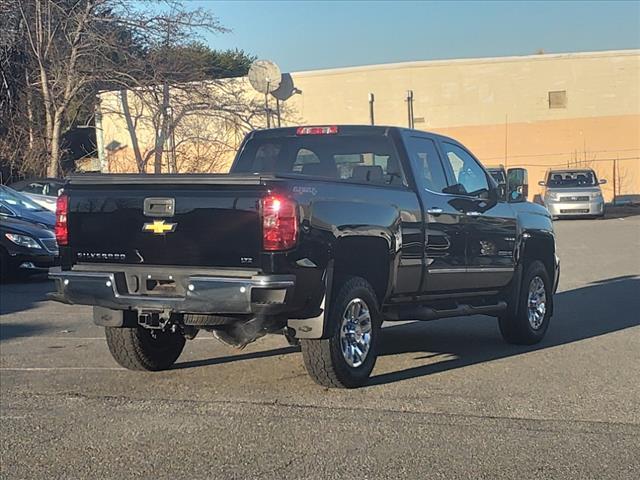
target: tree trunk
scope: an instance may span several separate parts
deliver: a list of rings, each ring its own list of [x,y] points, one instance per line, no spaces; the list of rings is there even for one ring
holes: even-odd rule
[[[170,107],[169,87],[166,81],[163,85],[161,111],[161,116],[159,132],[157,132],[156,137],[154,156],[154,173],[158,174],[162,172],[162,160],[169,122],[169,114],[168,110]]]
[[[59,172],[60,147],[62,119],[60,115],[56,114],[53,121],[51,135],[49,154],[49,159],[47,171],[47,176],[53,178],[57,177]]]
[[[34,121],[32,98],[31,84],[30,83],[29,72],[27,68],[25,68],[25,84],[26,96],[27,110],[28,124],[29,146],[29,150],[31,154],[34,148],[34,135],[33,131]]]
[[[121,89],[120,94],[122,108],[133,149],[139,173],[146,173],[146,166],[141,153],[139,146],[136,129],[130,111],[128,100],[128,93],[126,89]]]

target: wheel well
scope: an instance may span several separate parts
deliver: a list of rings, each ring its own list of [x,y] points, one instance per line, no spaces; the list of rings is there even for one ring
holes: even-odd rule
[[[389,272],[389,248],[387,242],[382,238],[360,237],[347,237],[338,240],[335,245],[334,254],[334,275],[350,275],[362,277],[368,281],[373,288],[380,303],[384,300],[388,284]]]
[[[536,236],[527,240],[524,253],[523,263],[524,271],[526,271],[530,264],[534,261],[538,260],[543,263],[550,279],[553,283],[555,264],[555,247],[553,238],[545,236],[545,237]]]

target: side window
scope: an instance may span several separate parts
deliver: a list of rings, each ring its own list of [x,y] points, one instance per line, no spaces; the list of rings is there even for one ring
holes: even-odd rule
[[[450,168],[456,182],[464,187],[464,192],[471,195],[481,194],[488,192],[489,188],[488,180],[484,170],[470,154],[456,145],[444,142],[443,146],[446,156],[445,160]]]
[[[418,185],[431,191],[440,193],[447,186],[447,182],[439,154],[433,140],[427,138],[417,137],[410,137],[407,141],[407,147]]]

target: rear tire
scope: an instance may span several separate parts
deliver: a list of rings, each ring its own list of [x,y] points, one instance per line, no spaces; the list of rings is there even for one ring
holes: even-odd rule
[[[129,328],[111,327],[106,327],[105,331],[107,343],[110,351],[117,363],[126,368],[132,370],[155,371],[165,370],[174,364],[182,352],[186,341],[183,335],[175,333],[151,330],[140,327]]]
[[[339,284],[329,312],[328,325],[331,337],[324,339],[302,339],[301,344],[304,363],[308,373],[316,383],[326,387],[341,388],[355,388],[367,383],[376,361],[381,333],[381,317],[376,296],[372,287],[365,279],[358,277],[347,277]]]
[[[499,328],[505,341],[512,344],[523,345],[534,345],[542,340],[548,328],[551,316],[553,288],[547,272],[541,261],[534,261],[528,267],[523,278],[519,297],[513,300],[518,302],[516,308],[508,308],[509,312],[517,311],[499,317]]]

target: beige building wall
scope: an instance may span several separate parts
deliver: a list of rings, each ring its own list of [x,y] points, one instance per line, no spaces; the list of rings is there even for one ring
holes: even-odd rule
[[[369,123],[368,93],[375,94],[375,124],[407,126],[406,90],[414,91],[414,128],[452,136],[468,146],[486,165],[527,166],[533,194],[538,192],[537,182],[542,179],[547,168],[580,165],[594,168],[601,177],[609,181],[604,190],[608,200],[613,196],[613,160],[618,159],[620,177],[618,192],[625,194],[640,193],[640,50],[478,59],[416,62],[293,73],[295,85],[303,92],[290,100],[294,107],[307,124],[346,123]],[[566,108],[549,108],[549,94],[551,92],[566,91]]]
[[[583,166],[594,168],[600,177],[609,180],[604,189],[608,201],[613,197],[613,167],[616,159],[618,176],[616,180],[618,194],[640,194],[640,50],[617,51],[456,60],[414,62],[292,73],[295,85],[302,93],[294,96],[286,102],[287,118],[294,124],[369,124],[369,92],[375,95],[375,124],[407,126],[406,91],[414,91],[414,128],[450,135],[468,146],[486,165],[500,164],[528,167],[532,194],[539,193],[538,181],[542,179],[546,169],[554,167]],[[126,169],[128,155],[126,129],[121,119],[104,115],[103,121],[104,145],[116,138],[123,146],[119,151],[119,170]],[[566,104],[561,108],[550,108],[548,92],[565,92]]]

